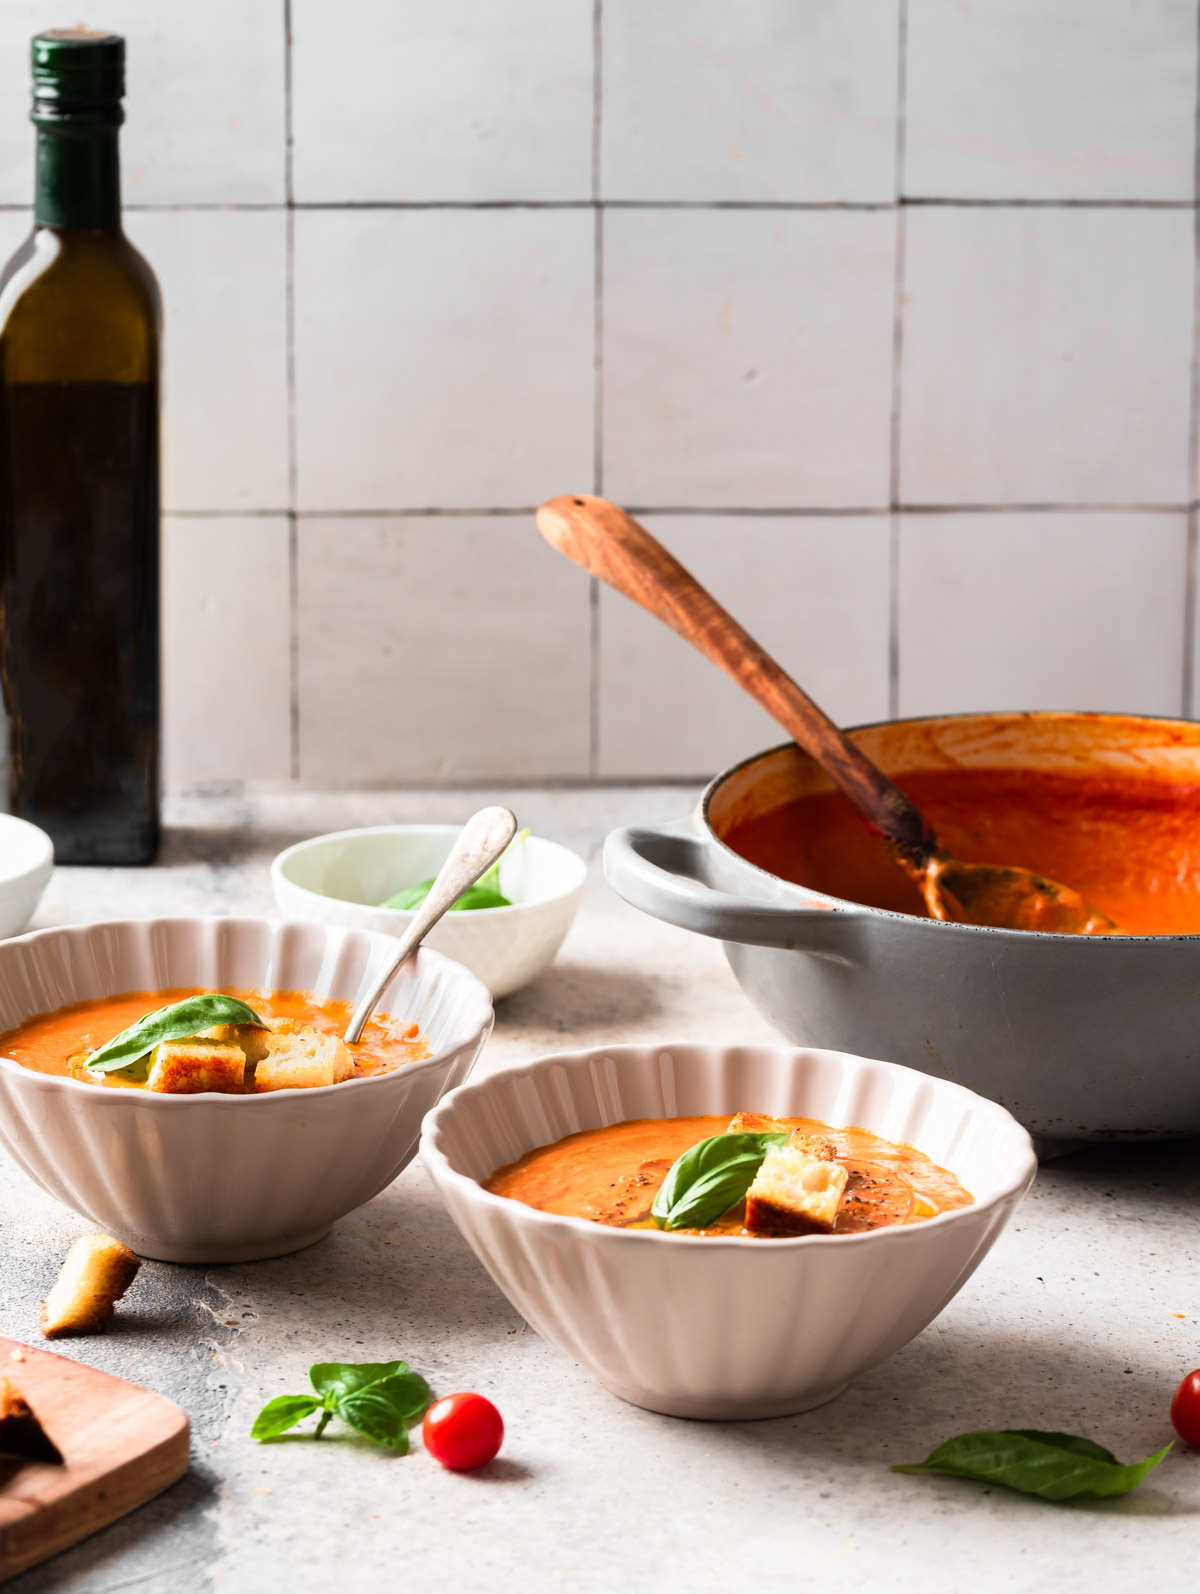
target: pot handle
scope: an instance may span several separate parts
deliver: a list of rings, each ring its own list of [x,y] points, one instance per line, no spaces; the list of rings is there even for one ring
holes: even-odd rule
[[[833,937],[843,928],[869,917],[861,911],[772,905],[726,894],[703,883],[705,856],[711,844],[693,830],[690,819],[660,829],[629,827],[611,831],[605,842],[603,855],[604,873],[610,885],[631,905],[671,924],[724,941],[788,950],[828,951]]]

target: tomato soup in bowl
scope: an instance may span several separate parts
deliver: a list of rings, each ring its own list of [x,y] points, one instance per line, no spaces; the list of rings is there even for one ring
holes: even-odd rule
[[[131,1017],[137,1019],[181,992],[239,993],[293,1022],[298,1011],[331,1040],[342,1010],[353,1007],[396,946],[391,938],[363,931],[245,918],[196,918],[110,922],[48,930],[0,943],[0,1030],[11,1050],[0,1044],[0,1143],[41,1187],[143,1256],[189,1263],[245,1261],[283,1254],[319,1240],[335,1221],[388,1186],[414,1155],[422,1118],[446,1090],[466,1078],[492,1027],[492,1002],[483,984],[461,966],[425,948],[391,981],[379,1006],[399,1040],[415,1023],[420,1041],[396,1066],[363,1069],[332,1083],[267,1089],[219,1090],[162,1091],[113,1087],[72,1073],[76,1065],[34,1067],[40,1046],[78,1048],[80,1066]]]
[[[421,1157],[458,1227],[502,1291],[531,1325],[625,1400],[670,1415],[717,1419],[782,1416],[823,1403],[926,1327],[962,1286],[1010,1219],[1037,1169],[1029,1135],[1004,1108],[963,1088],[884,1061],[802,1047],[679,1045],[624,1045],[549,1056],[451,1092],[426,1119]],[[802,1129],[821,1164],[869,1149],[875,1164],[889,1156],[932,1175],[952,1201],[932,1215],[845,1232],[804,1232],[759,1239],[745,1235],[735,1220],[728,1232],[673,1232],[640,1216],[628,1227],[579,1209],[580,1189],[538,1194],[538,1204],[500,1192],[496,1183],[535,1166],[538,1150],[591,1140],[611,1153],[622,1125],[650,1123],[650,1142],[607,1170],[615,1202],[646,1161],[664,1162],[697,1132],[730,1127],[735,1116],[777,1122],[766,1134]]]

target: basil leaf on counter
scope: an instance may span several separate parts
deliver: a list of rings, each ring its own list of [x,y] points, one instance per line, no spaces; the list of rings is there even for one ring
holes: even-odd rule
[[[398,1373],[406,1373],[410,1370],[406,1361],[398,1360],[386,1363],[342,1364],[338,1363],[316,1364],[311,1367],[309,1373],[311,1383],[323,1401],[342,1399],[370,1385]]]
[[[410,1371],[389,1376],[339,1399],[335,1414],[365,1436],[401,1454],[408,1453],[408,1427],[421,1418],[432,1401],[432,1394],[426,1380]]]
[[[247,1004],[236,998],[213,992],[190,997],[147,1015],[94,1052],[86,1061],[86,1068],[97,1073],[123,1072],[128,1078],[145,1077],[145,1065],[137,1075],[132,1066],[144,1058],[161,1043],[183,1039],[215,1025],[238,1025],[247,1024],[263,1027],[263,1022]]]
[[[1063,1501],[1078,1498],[1104,1498],[1128,1493],[1161,1463],[1172,1447],[1172,1442],[1140,1463],[1122,1464],[1105,1448],[1078,1436],[1034,1430],[979,1431],[958,1436],[937,1447],[922,1463],[894,1465],[892,1471],[904,1473],[935,1472],[982,1480],[1051,1501]]]
[[[279,1396],[262,1408],[255,1420],[251,1430],[251,1436],[261,1440],[275,1437],[288,1430],[320,1408],[320,1401],[308,1396]]]
[[[434,1399],[428,1383],[402,1360],[385,1363],[314,1363],[308,1374],[317,1396],[280,1396],[263,1407],[251,1428],[251,1436],[261,1440],[274,1439],[310,1415],[320,1412],[320,1421],[310,1437],[319,1439],[334,1414],[366,1437],[403,1455],[409,1450],[408,1428],[422,1417]]]
[[[771,1146],[786,1144],[789,1134],[736,1132],[713,1136],[686,1150],[671,1167],[653,1202],[651,1213],[657,1225],[662,1229],[705,1228],[744,1198]]]

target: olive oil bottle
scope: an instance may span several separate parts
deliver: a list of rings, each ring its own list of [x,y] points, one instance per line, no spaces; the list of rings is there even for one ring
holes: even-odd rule
[[[82,27],[42,33],[32,40],[33,110],[37,146],[34,230],[0,274],[0,675],[8,721],[9,809],[49,832],[60,864],[132,864],[152,861],[159,839],[159,362],[161,307],[155,275],[121,229],[118,142],[124,87],[124,40]]]

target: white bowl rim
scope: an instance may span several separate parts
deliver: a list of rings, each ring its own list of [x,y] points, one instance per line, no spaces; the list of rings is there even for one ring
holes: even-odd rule
[[[7,871],[0,864],[0,889],[21,885],[32,879],[49,866],[53,866],[54,854],[53,842],[47,833],[38,826],[16,815],[0,814],[0,830],[9,826],[16,826],[28,833],[26,838],[31,844],[36,839],[39,844],[38,854],[33,862],[15,872]]]
[[[417,958],[450,965],[463,979],[478,988],[475,997],[482,996],[486,1010],[480,1022],[460,1039],[430,1056],[382,1074],[320,1087],[293,1087],[241,1096],[209,1091],[185,1094],[117,1090],[71,1077],[40,1073],[0,1053],[0,1067],[25,1083],[40,1081],[44,1088],[69,1090],[71,1100],[82,1090],[88,1097],[112,1102],[130,1096],[132,1105],[151,1110],[180,1111],[190,1102],[200,1101],[225,1111],[269,1110],[273,1098],[319,1100],[337,1091],[341,1100],[344,1092],[407,1078],[444,1061],[448,1055],[482,1036],[485,1041],[495,1020],[492,999],[485,985],[466,966],[423,944]],[[140,919],[98,920],[86,924],[52,926],[1,941],[0,948],[67,931],[86,933],[98,929],[109,930],[135,924],[171,925],[205,923],[231,923],[264,925],[275,931],[283,927],[296,928],[295,922],[249,915],[181,915]],[[311,929],[333,928],[343,933],[383,936],[383,932],[338,926],[329,927],[313,924]]]
[[[272,880],[282,876],[290,890],[301,893],[317,902],[338,902],[373,913],[393,914],[399,927],[406,927],[416,910],[393,909],[361,903],[315,891],[294,881],[286,872],[285,865],[294,856],[319,843],[338,841],[354,837],[404,833],[459,834],[463,825],[436,823],[413,823],[358,827],[319,835],[293,844],[276,855],[271,864]],[[532,911],[560,902],[582,890],[587,880],[588,862],[570,847],[532,833],[528,839],[553,849],[574,861],[577,877],[573,883],[555,894],[529,902],[519,902],[500,907],[470,910],[472,919],[485,919],[518,911]]]
[[[492,1084],[597,1056],[713,1048],[714,1042],[665,1041],[649,1043],[630,1042],[593,1046],[541,1056],[529,1062],[498,1069],[477,1080],[467,1082],[447,1093],[425,1116],[419,1148],[421,1160],[437,1163],[437,1177],[453,1182],[492,1211],[578,1235],[586,1234],[601,1243],[675,1244],[679,1238],[659,1230],[634,1230],[599,1224],[589,1219],[547,1212],[485,1190],[481,1182],[454,1169],[438,1142],[441,1117],[451,1112],[460,1096],[485,1094]],[[873,1064],[917,1080],[928,1081],[1004,1117],[1024,1138],[1024,1156],[1019,1159],[1019,1169],[991,1196],[915,1224],[886,1226],[854,1234],[776,1237],[767,1245],[748,1245],[746,1236],[686,1236],[689,1249],[735,1249],[752,1254],[787,1254],[813,1246],[918,1243],[920,1233],[982,1215],[1018,1195],[1032,1180],[1039,1166],[1031,1137],[1006,1108],[960,1085],[883,1059],[870,1059],[825,1048],[730,1042],[715,1044],[718,1050],[742,1049],[747,1045],[782,1056],[816,1052]]]

